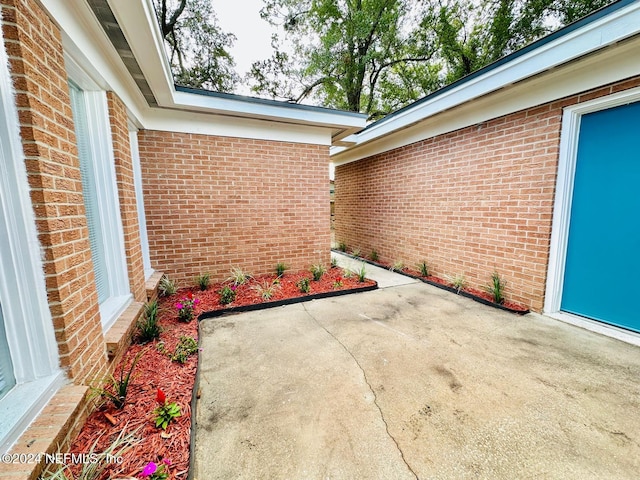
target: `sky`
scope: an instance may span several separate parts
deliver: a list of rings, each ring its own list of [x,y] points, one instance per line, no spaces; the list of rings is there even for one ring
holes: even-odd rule
[[[234,46],[231,51],[236,63],[236,70],[241,77],[250,70],[251,65],[254,61],[267,59],[272,55],[271,36],[274,30],[268,23],[260,18],[259,12],[263,5],[263,0],[211,0],[215,12],[218,18],[221,29],[225,32],[233,33],[237,38]],[[251,94],[243,85],[238,85],[235,93],[244,94]]]

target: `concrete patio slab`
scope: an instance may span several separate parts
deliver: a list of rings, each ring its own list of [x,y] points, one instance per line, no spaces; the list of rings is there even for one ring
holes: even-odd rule
[[[196,410],[195,479],[509,479],[534,478],[573,479],[636,479],[640,470],[640,349],[536,314],[518,317],[419,282],[380,290],[201,321],[200,399]]]

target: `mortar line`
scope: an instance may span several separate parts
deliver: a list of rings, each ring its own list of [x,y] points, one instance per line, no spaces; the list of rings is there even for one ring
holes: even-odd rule
[[[385,426],[385,430],[388,436],[393,442],[400,455],[403,462],[414,477],[419,480],[418,476],[408,463],[400,446],[389,430],[389,426],[385,418],[383,411],[378,403],[378,399],[376,393],[373,388],[368,379],[365,371],[357,359],[349,349],[331,332],[324,326],[319,321],[314,315],[309,312],[304,302],[303,301],[302,305],[307,315],[321,328],[336,341],[353,360],[361,372],[365,382],[374,398],[374,404],[376,407]]]

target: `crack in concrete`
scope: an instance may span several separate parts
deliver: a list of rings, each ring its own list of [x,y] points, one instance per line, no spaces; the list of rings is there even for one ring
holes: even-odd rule
[[[407,461],[399,444],[389,430],[389,426],[386,420],[383,412],[378,402],[378,399],[375,391],[371,385],[364,369],[352,352],[331,332],[324,326],[319,321],[314,315],[309,312],[305,304],[301,303],[307,315],[321,328],[336,341],[353,360],[362,373],[364,380],[368,387],[374,398],[374,403],[380,415],[380,417],[385,426],[385,430],[388,436],[393,442],[397,449],[403,462],[414,477],[419,480],[418,476]]]

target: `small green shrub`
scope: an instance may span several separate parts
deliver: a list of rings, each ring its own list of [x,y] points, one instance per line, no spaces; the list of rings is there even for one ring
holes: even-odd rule
[[[102,438],[102,433],[96,438],[85,456],[92,461],[83,462],[80,471],[72,471],[72,463],[65,464],[51,463],[46,466],[44,471],[38,478],[41,480],[96,480],[103,477],[103,474],[108,467],[112,465],[114,459],[121,458],[131,449],[142,442],[143,438],[137,436],[139,428],[130,433],[126,433],[126,426],[106,448],[99,448],[98,445]]]
[[[310,271],[312,274],[314,282],[315,281],[319,281],[326,272],[326,267],[323,265],[319,263],[320,264],[315,264],[311,266]]]
[[[276,273],[277,276],[280,277],[283,275],[288,268],[288,267],[285,263],[281,262],[278,262],[275,267]]]
[[[396,261],[390,269],[390,271],[395,272],[402,272],[405,267],[404,263],[401,261]]]
[[[231,270],[231,276],[226,280],[233,282],[234,285],[238,286],[243,284],[247,282],[251,278],[251,274],[242,270],[241,268],[237,267],[233,267]]]
[[[177,289],[177,285],[175,281],[170,279],[167,275],[163,275],[159,283],[158,290],[161,297],[171,296],[176,293]]]
[[[338,259],[335,257],[331,257],[331,268],[336,268],[338,265]]]
[[[127,370],[126,367],[126,359],[122,359],[119,378],[117,380],[113,375],[109,375],[106,380],[107,385],[103,387],[90,387],[93,396],[98,396],[112,403],[118,409],[122,409],[125,404],[132,373],[143,354],[147,351],[142,349],[134,358]]]
[[[302,293],[309,293],[310,289],[310,283],[309,279],[305,277],[301,279],[295,284]]]
[[[343,269],[343,277],[348,279],[352,278],[355,274],[353,271],[347,268]]]
[[[147,343],[156,339],[159,338],[162,330],[158,322],[158,310],[159,308],[157,300],[155,300],[145,304],[143,312],[142,320],[138,321],[137,326],[138,332],[137,330],[136,341],[138,343]]]
[[[490,293],[493,299],[496,304],[500,304],[504,303],[504,290],[506,286],[506,281],[502,280],[497,272],[494,271],[491,278],[492,280],[491,284],[485,287],[488,293]]]
[[[225,285],[219,292],[220,298],[220,302],[223,306],[231,303],[235,300],[236,296],[235,288],[235,284],[231,286]]]
[[[347,246],[345,242],[340,242],[338,248],[338,250],[342,252],[346,252],[347,250]]]
[[[208,273],[202,273],[195,278],[195,283],[198,288],[202,291],[204,291],[209,287],[210,283],[210,274]]]
[[[429,267],[426,261],[422,261],[422,262],[418,264],[418,268],[420,272],[421,276],[426,277],[430,276],[429,275]]]
[[[353,249],[351,253],[354,257],[360,257],[361,252],[360,249],[356,248],[357,249]]]
[[[195,354],[198,350],[198,346],[197,342],[194,338],[187,336],[181,336],[174,352],[171,356],[171,360],[183,364],[187,361],[190,355]]]
[[[258,293],[264,301],[271,299],[275,294],[276,290],[279,285],[278,283],[268,281],[264,281],[260,283],[253,286],[252,289]]]
[[[156,428],[161,428],[165,430],[170,422],[181,415],[181,408],[177,403],[168,401],[165,396],[162,390],[158,389],[156,398],[159,405],[153,412]]]
[[[332,283],[334,284],[332,285],[333,289],[337,289],[342,288],[343,284],[342,279],[338,279]]]
[[[375,262],[379,260],[379,256],[376,250],[372,250],[370,255],[370,259]]]
[[[364,282],[366,279],[366,267],[364,261],[357,273],[358,281],[360,282]]]
[[[466,285],[466,280],[464,274],[457,274],[459,275],[452,276],[448,276],[447,278],[452,286],[456,289],[458,294]]]

